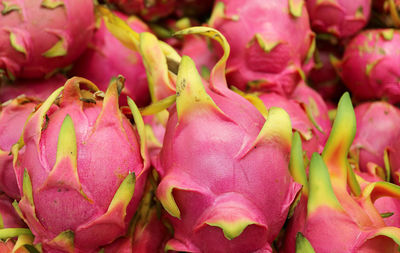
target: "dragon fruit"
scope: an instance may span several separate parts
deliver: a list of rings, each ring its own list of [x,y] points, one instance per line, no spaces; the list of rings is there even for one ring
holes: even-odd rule
[[[144,106],[150,102],[148,87],[144,66],[140,54],[127,48],[112,35],[107,29],[103,21],[102,21],[99,28],[96,30],[87,50],[84,53],[75,63],[72,72],[73,75],[85,77],[95,83],[102,90],[106,90],[111,78],[122,74],[126,79],[125,85],[120,98],[122,104],[127,104],[126,96],[130,96],[138,106]],[[123,20],[135,31],[139,33],[146,31],[150,31],[146,24],[134,16],[129,17],[118,12],[113,13]]]
[[[50,75],[60,69],[65,67],[73,62],[83,52],[91,38],[94,27],[94,23],[93,0],[87,0],[76,1],[68,0],[53,1],[41,0],[26,0],[22,1],[12,0],[2,1],[2,9],[0,17],[0,71],[11,79],[17,77],[34,78],[38,78]]]
[[[339,43],[333,44],[327,41],[317,39],[316,43],[317,49],[315,55],[315,66],[310,72],[308,76],[308,80],[311,86],[322,96],[324,100],[328,100],[336,103],[345,90],[345,88],[339,77],[333,64],[337,58],[341,58],[344,48],[339,45]]]
[[[176,4],[176,0],[157,0],[153,1],[147,0],[108,0],[108,2],[116,5],[121,10],[125,13],[130,14],[138,15],[147,21],[154,21],[160,18],[165,17],[171,14],[175,9]]]
[[[344,56],[341,61],[337,63],[338,72],[347,88],[351,91],[355,98],[359,100],[379,99],[384,98],[393,103],[400,101],[400,91],[399,87],[400,73],[400,69],[396,66],[400,66],[400,54],[396,53],[400,44],[400,31],[392,29],[377,29],[373,30],[367,30],[360,33],[350,41],[345,50]]]
[[[389,151],[388,153],[390,166],[391,176],[392,180],[395,184],[400,185],[400,153],[399,155],[400,149],[400,140],[399,135],[394,141],[394,142],[389,149]]]
[[[400,1],[398,0],[373,0],[372,4],[373,10],[372,8],[373,13],[372,17],[372,24],[379,27],[400,27],[400,20],[399,13],[398,13],[400,9]]]
[[[125,234],[129,223],[135,212],[143,193],[149,165],[147,156],[143,121],[137,108],[131,99],[128,103],[132,109],[137,131],[133,128],[129,121],[120,111],[118,105],[118,93],[122,88],[122,78],[115,79],[108,88],[105,95],[91,82],[83,78],[74,77],[68,80],[64,86],[56,90],[34,113],[26,123],[22,136],[18,144],[13,146],[14,166],[21,197],[19,205],[25,221],[35,236],[35,242],[41,242],[44,250],[75,252],[91,252]]]
[[[378,102],[369,102],[358,105],[355,109],[355,113],[358,127],[357,128],[356,136],[351,148],[351,155],[358,161],[360,170],[363,171],[367,171],[367,165],[370,161],[383,168],[384,166],[384,152],[388,150],[393,145],[395,140],[400,137],[400,110],[387,102],[380,101]]]
[[[193,62],[188,56],[183,56],[179,68],[177,80],[177,94],[176,105],[171,108],[163,145],[157,167],[161,178],[157,191],[157,196],[169,214],[169,218],[174,230],[174,238],[168,241],[165,250],[170,251],[201,252],[253,252],[257,251],[272,252],[271,244],[279,232],[286,218],[290,205],[299,189],[299,185],[294,183],[287,169],[290,151],[292,130],[289,116],[283,109],[274,107],[267,111],[265,107],[262,113],[245,99],[227,88],[225,77],[226,61],[229,55],[229,46],[223,36],[214,29],[205,27],[195,27],[179,32],[180,35],[198,33],[218,40],[223,46],[225,54],[212,70],[209,84],[205,86]]]
[[[0,84],[0,103],[17,97],[23,95],[41,100],[45,100],[53,91],[62,86],[67,80],[62,74],[57,74],[48,79],[38,79],[18,80],[14,82],[10,83],[5,83],[2,87]]]
[[[6,228],[21,228],[26,227],[26,226],[18,215],[12,204],[13,200],[3,193],[1,193],[0,196],[0,217],[2,222],[0,226],[1,229]]]
[[[13,145],[18,142],[23,130],[23,128],[28,117],[33,112],[35,108],[40,102],[39,100],[23,96],[21,96],[0,105],[0,190],[4,192],[9,196],[15,199],[19,199],[20,193],[17,185],[16,178],[13,167],[13,158],[10,152]]]
[[[384,197],[391,197],[400,198],[400,187],[386,182],[374,182],[367,185],[361,190],[353,171],[349,165],[347,158],[348,152],[355,135],[356,121],[349,94],[345,93],[339,102],[337,115],[330,135],[321,157],[318,153],[314,153],[309,166],[309,181],[307,179],[301,157],[301,147],[297,148],[296,157],[300,155],[300,159],[292,159],[300,164],[291,164],[291,170],[295,180],[301,182],[304,186],[303,190],[304,196],[300,202],[301,206],[296,207],[291,222],[297,225],[288,226],[283,252],[311,252],[305,249],[313,249],[317,252],[396,252],[400,242],[400,228],[386,226],[385,222],[374,205],[375,200]],[[296,216],[296,211],[302,214]],[[294,142],[298,145],[302,141]]]
[[[352,36],[362,29],[367,24],[369,20],[371,9],[371,0],[355,0],[351,1],[343,0],[306,0],[308,13],[309,12],[312,28],[321,33],[329,33],[341,38]]]
[[[271,1],[257,0],[244,1],[236,0],[225,0],[216,2],[212,16],[209,23],[226,37],[232,48],[232,52],[227,63],[227,80],[229,85],[233,85],[242,90],[258,90],[275,92],[286,96],[291,94],[295,87],[304,76],[305,72],[312,67],[312,55],[315,47],[314,34],[310,28],[307,11],[303,0],[275,0]]]

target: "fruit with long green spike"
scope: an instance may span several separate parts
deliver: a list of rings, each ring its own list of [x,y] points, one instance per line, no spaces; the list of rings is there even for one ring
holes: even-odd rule
[[[345,50],[342,60],[337,62],[336,65],[338,72],[347,88],[351,91],[354,97],[359,100],[386,99],[393,103],[400,101],[400,92],[399,87],[400,69],[396,66],[400,66],[400,55],[397,50],[400,44],[400,31],[393,29],[376,29],[372,30],[367,30],[360,33],[349,42]]]
[[[281,229],[288,213],[290,205],[299,189],[299,185],[293,182],[288,170],[288,166],[292,132],[290,118],[283,109],[273,107],[269,110],[263,107],[261,112],[245,99],[227,88],[225,78],[225,66],[229,51],[229,47],[224,37],[214,29],[203,27],[195,27],[179,32],[180,35],[198,33],[215,39],[221,43],[226,51],[224,55],[211,72],[209,85],[204,84],[192,60],[186,56],[182,56],[177,79],[177,96],[176,105],[170,109],[170,117],[168,121],[163,146],[160,154],[158,170],[161,178],[157,191],[157,196],[169,214],[169,219],[174,229],[174,238],[168,241],[165,250],[170,251],[201,252],[252,252],[256,251],[271,252],[271,244]]]
[[[4,74],[11,79],[16,77],[33,78],[39,78],[56,72],[72,63],[83,52],[91,38],[94,28],[94,23],[93,0],[87,0],[76,1],[66,0],[55,1],[45,0],[25,0],[21,1],[13,0],[1,1],[0,28],[0,74]]]
[[[35,243],[41,242],[44,250],[75,252],[91,252],[125,234],[142,196],[149,165],[146,148],[144,126],[140,113],[132,100],[128,101],[134,116],[135,129],[120,110],[118,104],[118,93],[122,89],[123,81],[120,77],[112,82],[104,95],[94,84],[83,78],[74,77],[68,80],[64,86],[56,90],[35,112],[26,123],[21,139],[13,148],[14,166],[21,197],[19,204],[24,219],[35,236]],[[52,106],[57,108],[49,110]]]
[[[307,0],[307,9],[309,13],[312,27],[318,32],[323,33],[329,33],[341,38],[352,36],[362,29],[367,24],[369,20],[371,9],[371,0],[355,0],[351,1],[343,0]]]
[[[304,72],[308,72],[313,64],[312,56],[315,49],[314,34],[310,28],[307,11],[303,0],[275,0],[271,1],[253,0],[244,2],[237,0],[222,0],[216,2],[209,25],[218,30],[226,37],[232,48],[232,52],[227,63],[227,79],[229,85],[233,85],[242,90],[253,90],[272,91],[284,95],[290,95],[300,80],[305,78]]]
[[[288,226],[284,252],[294,252],[304,247],[315,250],[315,252],[378,252],[396,252],[400,243],[400,229],[395,227],[388,227],[374,205],[376,200],[383,197],[400,198],[400,187],[386,182],[375,182],[365,185],[361,188],[347,158],[350,147],[355,135],[356,120],[349,95],[345,93],[339,102],[337,115],[334,122],[332,130],[322,155],[314,153],[309,166],[309,180],[307,180],[302,159],[296,159],[297,164],[291,166],[295,180],[303,184],[307,200],[299,203],[306,203],[306,208],[303,204],[298,211],[296,207],[294,216],[302,221],[291,220],[291,222],[299,226]],[[294,239],[300,231],[300,238]],[[296,211],[302,214],[296,217]],[[297,241],[297,245],[293,244]]]
[[[138,106],[145,106],[150,102],[150,98],[144,65],[139,52],[131,50],[126,47],[106,29],[103,19],[95,32],[89,46],[83,54],[74,64],[72,71],[73,75],[84,77],[97,84],[100,90],[106,90],[111,78],[123,75],[126,79],[124,87],[121,93],[120,100],[121,104],[127,105],[127,96],[133,99]],[[146,24],[138,18],[134,16],[129,17],[121,13],[114,11],[114,14],[127,23],[131,29],[138,33],[145,32],[151,31]]]
[[[25,123],[29,116],[33,112],[40,102],[39,100],[23,96],[21,96],[0,105],[0,190],[4,192],[9,196],[15,199],[20,199],[20,193],[17,185],[15,173],[13,167],[13,158],[10,152],[13,145],[18,142],[23,130]]]

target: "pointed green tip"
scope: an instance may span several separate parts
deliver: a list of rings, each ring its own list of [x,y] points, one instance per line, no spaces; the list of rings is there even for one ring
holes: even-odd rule
[[[296,131],[293,135],[292,143],[291,152],[290,156],[289,169],[294,180],[299,183],[303,185],[303,186],[302,190],[305,195],[308,196],[308,184],[307,177],[304,165],[304,163],[302,145],[300,134]]]
[[[245,219],[241,219],[241,220],[230,221],[220,220],[210,223],[207,222],[208,225],[217,227],[221,228],[226,239],[231,240],[241,235],[245,228],[253,224],[255,224],[255,222],[250,220]]]
[[[343,210],[333,190],[330,177],[328,171],[328,169],[325,164],[321,157],[318,153],[313,153],[310,164],[309,171],[309,198],[307,206],[308,210],[308,214],[314,213],[318,208],[322,206],[326,206],[339,211]]]
[[[315,253],[315,252],[311,244],[305,236],[300,232],[298,232],[296,236],[296,253]]]

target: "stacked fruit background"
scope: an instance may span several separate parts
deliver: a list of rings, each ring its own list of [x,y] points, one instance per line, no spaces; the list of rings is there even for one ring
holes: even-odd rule
[[[127,252],[146,253],[169,252],[223,253],[272,252],[363,252],[398,252],[400,245],[400,2],[396,0],[81,0],[0,0],[0,252],[99,253]]]

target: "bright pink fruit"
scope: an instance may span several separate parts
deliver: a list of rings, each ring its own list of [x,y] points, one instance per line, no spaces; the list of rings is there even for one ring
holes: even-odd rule
[[[4,192],[9,196],[16,199],[20,199],[20,193],[17,185],[15,173],[13,167],[13,156],[10,154],[12,146],[17,143],[22,133],[24,125],[30,114],[34,111],[36,106],[40,103],[40,101],[32,98],[21,96],[0,105],[0,190]]]
[[[359,105],[355,108],[355,112],[357,123],[356,137],[352,145],[351,152],[353,157],[358,158],[360,170],[367,171],[367,164],[370,162],[374,163],[381,167],[384,167],[384,154],[385,150],[391,147],[396,139],[398,139],[400,131],[400,110],[394,106],[386,102],[371,102],[369,103],[364,103]]]
[[[356,99],[363,100],[387,98],[389,101],[394,103],[400,101],[400,68],[396,67],[400,65],[400,54],[396,53],[400,44],[400,31],[392,29],[377,29],[373,30],[367,30],[359,34],[351,40],[347,46],[342,60],[337,66],[341,77],[344,83],[352,93]]]
[[[3,72],[11,78],[17,77],[34,78],[41,78],[69,65],[83,52],[91,38],[94,27],[94,23],[93,0],[87,0],[76,1],[68,0],[54,1],[32,0],[9,0],[7,1],[2,1],[2,11],[0,15],[0,73]]]
[[[0,215],[2,223],[2,227],[0,228],[19,228],[26,227],[26,226],[18,215],[15,209],[12,204],[13,200],[7,196],[3,193],[1,194],[0,195]]]
[[[389,151],[389,155],[391,174],[392,180],[395,184],[400,185],[400,140],[399,135],[394,141],[394,142],[390,148]]]
[[[299,185],[294,183],[287,168],[289,160],[292,133],[290,119],[287,113],[281,108],[272,108],[264,115],[245,99],[227,88],[225,78],[225,62],[229,54],[229,47],[222,35],[212,29],[204,27],[188,28],[179,34],[198,33],[220,40],[227,52],[212,70],[209,85],[205,86],[192,60],[186,56],[182,56],[177,79],[177,105],[171,108],[158,168],[161,178],[157,191],[157,196],[170,215],[169,219],[174,229],[174,238],[168,241],[165,250],[192,252],[272,252],[271,244],[278,234],[286,218],[290,205],[299,189]]]
[[[67,79],[61,74],[57,74],[48,79],[31,79],[23,80],[25,79],[20,80],[0,86],[0,103],[18,97],[16,96],[25,95],[29,97],[33,97],[41,100],[45,100],[53,91],[62,86],[63,86]]]
[[[302,0],[275,0],[271,1],[257,0],[244,1],[236,0],[217,1],[210,22],[211,26],[220,31],[227,39],[232,49],[227,64],[227,76],[228,84],[235,86],[242,90],[253,90],[272,91],[284,95],[289,95],[302,78],[303,72],[302,67],[306,72],[312,65],[312,59],[314,34],[310,28],[307,11]]]
[[[309,13],[312,27],[318,32],[330,33],[340,38],[347,37],[355,34],[365,26],[369,20],[371,8],[371,0],[354,0],[350,1],[344,0],[306,0],[307,5],[307,9]]]
[[[75,63],[72,72],[73,75],[85,77],[95,83],[101,90],[105,91],[112,77],[117,77],[120,73],[126,79],[124,88],[121,94],[120,100],[122,104],[127,104],[126,96],[130,96],[138,106],[144,106],[150,102],[148,86],[145,69],[140,54],[126,47],[108,31],[103,21],[101,21],[100,27],[96,30],[87,50],[84,53]],[[113,13],[126,22],[134,31],[138,33],[150,31],[146,24],[134,16],[130,17],[118,12]]]
[[[137,109],[133,113],[138,131],[132,127],[129,121],[120,111],[118,105],[118,91],[122,82],[119,78],[111,83],[104,97],[93,83],[83,78],[70,78],[65,85],[54,92],[35,112],[26,124],[21,142],[13,149],[18,186],[22,196],[19,205],[25,220],[35,236],[35,242],[41,242],[45,250],[81,252],[97,251],[99,247],[110,243],[127,232],[128,224],[134,214],[142,196],[147,175],[148,161],[144,144],[143,123]],[[130,107],[135,109],[133,102]]]

